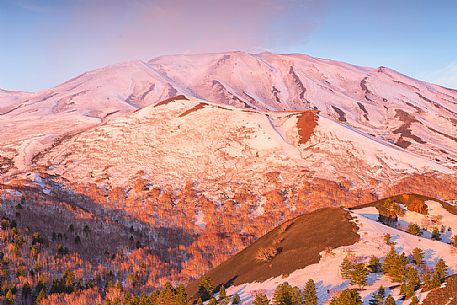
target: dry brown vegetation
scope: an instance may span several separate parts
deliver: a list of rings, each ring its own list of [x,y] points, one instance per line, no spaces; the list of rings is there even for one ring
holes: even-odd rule
[[[20,287],[26,279],[32,286],[37,284],[38,276],[25,273],[24,278],[10,277],[23,268],[30,271],[39,261],[41,273],[47,281],[48,288],[53,278],[60,277],[67,268],[75,272],[84,284],[97,278],[103,286],[109,281],[120,281],[125,283],[125,291],[148,292],[169,280],[175,283],[186,283],[201,276],[213,267],[224,268],[222,263],[236,253],[241,251],[279,224],[305,213],[324,207],[354,206],[377,200],[377,195],[369,189],[358,189],[343,180],[337,182],[314,178],[306,178],[294,188],[282,188],[279,172],[269,173],[272,190],[262,194],[255,194],[244,185],[218,200],[207,198],[198,187],[198,183],[189,180],[182,188],[155,186],[139,172],[136,179],[128,186],[111,188],[94,184],[65,186],[54,184],[51,177],[41,173],[47,187],[53,191],[48,195],[43,193],[41,187],[19,180],[0,186],[1,215],[16,223],[18,232],[27,240],[21,248],[21,258],[15,258],[12,251],[7,252],[12,273],[7,273],[8,279],[2,282],[9,287]],[[304,260],[286,259],[295,251],[286,241],[294,231],[294,226],[282,225],[274,238],[266,244],[259,243],[259,247],[274,247],[278,252],[269,263],[260,264],[255,260],[255,251],[250,258],[259,268],[252,276],[270,275],[262,269],[272,264],[271,272],[287,273],[298,267],[288,261],[294,261],[300,265],[316,261],[318,252],[336,247],[337,241],[327,240],[313,248],[308,248]],[[387,196],[406,192],[417,193],[421,191],[427,195],[435,194],[439,198],[457,198],[456,178],[447,176],[423,175],[407,178],[382,192]],[[425,211],[424,201],[426,197],[414,195],[401,195],[396,199],[418,211]],[[34,259],[29,249],[33,232],[39,232],[43,238],[40,255]],[[324,223],[331,224],[340,209],[335,209],[332,213],[316,218],[315,223],[306,225],[313,228]],[[340,228],[336,229],[325,225],[322,230],[329,229],[327,233],[316,230],[319,235],[331,234],[335,230],[351,234]],[[18,210],[17,205],[22,201],[23,194],[27,202]],[[65,247],[66,252],[58,254],[59,246]],[[215,277],[214,281],[223,282],[229,279]],[[317,237],[309,235],[308,246]],[[245,275],[240,273],[236,281],[242,281]],[[303,233],[298,230],[296,234],[303,238]],[[452,206],[444,207],[455,213]],[[5,244],[4,249],[12,249],[9,245]]]

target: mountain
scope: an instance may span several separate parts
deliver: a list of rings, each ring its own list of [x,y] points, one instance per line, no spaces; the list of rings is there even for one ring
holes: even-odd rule
[[[299,188],[303,182],[312,177],[330,180],[337,179],[352,184],[353,188],[368,189],[379,192],[385,187],[413,174],[431,173],[454,174],[453,170],[411,153],[387,142],[382,142],[372,137],[320,115],[315,111],[268,111],[248,110],[215,104],[200,100],[188,99],[183,96],[143,108],[129,115],[116,119],[67,139],[35,158],[37,164],[47,169],[46,173],[75,183],[94,183],[112,186],[125,186],[140,172],[143,178],[161,187],[183,185],[189,180],[197,183],[196,187],[215,199],[222,193],[231,194],[242,185],[248,185],[253,193],[262,194],[280,187],[284,189]]]
[[[396,252],[406,254],[409,266],[415,266],[421,275],[435,266],[438,259],[443,258],[447,264],[449,273],[456,273],[457,263],[455,246],[451,245],[451,239],[457,227],[457,207],[439,200],[413,194],[403,194],[351,209],[329,208],[320,209],[285,222],[262,237],[245,249],[209,272],[204,276],[212,279],[216,285],[224,284],[229,295],[238,293],[244,303],[249,304],[257,294],[264,293],[271,297],[277,286],[285,281],[302,289],[309,278],[314,280],[319,298],[319,304],[323,304],[347,287],[357,287],[341,276],[340,267],[345,256],[355,263],[367,263],[374,256],[380,259],[381,263],[385,262],[391,247],[386,241],[387,233]],[[399,301],[402,297],[399,283],[394,280],[385,267],[384,271],[369,272],[367,284],[359,291],[366,305],[373,294],[381,285]],[[450,293],[451,288],[430,291],[424,284],[416,288],[415,293],[421,301],[427,300],[422,304],[448,304],[445,295]],[[403,214],[387,221],[380,221],[380,215],[385,215],[386,202],[397,204],[403,210]],[[424,265],[416,266],[412,260],[412,250],[419,247],[424,253]],[[415,235],[408,231],[411,224],[419,224],[423,230]],[[187,287],[196,297],[198,281],[194,281]],[[431,238],[433,229],[442,227],[439,240]],[[263,260],[264,256],[259,255],[266,249],[274,249],[268,260]],[[455,277],[449,277],[449,282],[455,287]],[[440,296],[441,303],[436,300],[433,296]]]
[[[26,171],[31,165],[30,155],[49,147],[59,138],[99,125],[108,120],[180,94],[207,101],[243,108],[272,111],[317,109],[323,117],[338,121],[361,132],[372,136],[377,141],[394,143],[398,146],[448,167],[456,167],[457,119],[457,91],[415,80],[385,67],[369,68],[355,66],[335,61],[315,58],[306,55],[252,54],[240,52],[216,54],[162,56],[147,62],[135,61],[111,66],[88,72],[51,89],[24,95],[10,94],[0,99],[2,130],[5,136],[0,140],[2,157],[13,160],[18,171]],[[11,109],[11,99],[15,106]]]
[[[280,55],[268,53],[252,54],[235,52],[222,54],[174,56],[165,56],[149,61],[148,65],[183,87],[192,91],[194,96],[207,100],[241,107],[268,110],[289,110],[318,109],[323,116],[338,120],[385,141],[390,141],[406,149],[446,165],[455,166],[456,154],[456,138],[457,91],[415,80],[385,67],[373,68],[359,67],[340,62],[315,58],[304,55]]]
[[[320,264],[322,247],[359,247],[365,233],[352,230],[354,222],[370,224],[375,229],[366,233],[375,241],[383,231],[398,232],[371,219],[362,209],[373,209],[373,205],[353,210],[347,208],[402,193],[419,193],[440,200],[457,199],[456,91],[411,79],[387,68],[367,68],[301,55],[231,53],[164,56],[147,62],[135,61],[114,65],[88,72],[53,88],[33,93],[0,91],[0,190],[3,248],[10,263],[10,288],[28,281],[33,285],[40,285],[37,273],[24,273],[23,269],[39,267],[48,288],[65,273],[64,267],[75,271],[84,287],[112,287],[112,283],[123,283],[126,292],[149,292],[168,281],[185,283],[199,277],[250,245],[281,223],[296,222],[297,234],[317,224],[316,219],[326,219],[326,225],[316,232],[329,238],[328,242],[309,248],[294,239],[283,244],[285,249],[296,243],[298,251],[306,251],[307,260],[270,269],[261,266],[250,274],[242,274],[237,263],[226,268],[240,273],[234,282],[237,286],[265,280],[257,275],[278,276],[277,270],[292,272]],[[285,251],[278,255],[288,262],[294,253]],[[327,208],[302,217],[298,216],[321,208]],[[107,293],[96,290],[102,300]],[[225,271],[217,273],[224,282]],[[283,236],[280,228],[273,235]],[[362,255],[375,251],[371,247]],[[310,243],[318,238],[311,234]]]

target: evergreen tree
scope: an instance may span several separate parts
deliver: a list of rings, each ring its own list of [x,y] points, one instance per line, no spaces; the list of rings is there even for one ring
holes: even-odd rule
[[[383,235],[384,240],[386,244],[392,247],[393,245],[394,247],[394,242],[391,240],[392,236],[388,233],[387,233]]]
[[[75,276],[74,272],[73,272],[68,269],[67,268],[64,272],[63,276],[62,281],[64,284],[66,292],[69,293],[73,292],[75,289]]]
[[[431,285],[431,281],[432,275],[431,276],[430,272],[427,271],[422,274],[422,281],[424,284],[426,288],[430,289]]]
[[[162,289],[159,294],[157,303],[160,305],[162,305],[173,304],[175,300],[175,290],[171,283],[169,282],[167,282]]]
[[[221,285],[219,291],[219,295],[218,300],[221,301],[227,298],[226,291],[224,285]]]
[[[411,299],[410,305],[417,305],[419,304],[419,300],[418,300],[417,296],[414,295]]]
[[[38,304],[45,299],[46,299],[46,294],[44,290],[45,289],[41,289],[37,297],[36,298],[36,303]]]
[[[273,298],[273,304],[276,305],[301,305],[302,303],[302,298],[300,290],[297,288],[292,287],[289,283],[285,282],[279,285],[278,285],[274,293]]]
[[[442,282],[441,281],[439,274],[436,272],[434,272],[432,276],[429,284],[429,288],[432,289],[440,287]]]
[[[367,281],[368,271],[363,263],[357,263],[359,264],[354,264],[352,270],[351,269],[350,280],[351,284],[357,285],[361,288],[366,285],[367,285]]]
[[[378,257],[374,256],[371,256],[368,263],[367,268],[370,273],[377,273],[382,272],[382,266]]]
[[[418,266],[423,266],[424,262],[424,253],[422,249],[415,247],[412,252],[413,263]]]
[[[362,305],[362,299],[357,290],[353,289],[344,289],[339,296],[332,298],[330,305]]]
[[[435,266],[434,273],[436,273],[441,281],[443,281],[446,277],[448,274],[447,270],[448,268],[444,260],[440,258]]]
[[[13,294],[11,290],[12,289],[9,289],[6,294],[4,302],[5,305],[15,305]]]
[[[208,305],[217,305],[218,304],[215,298],[211,298],[207,304]]]
[[[315,282],[311,279],[309,279],[305,285],[303,293],[304,305],[317,305],[318,300],[316,291]]]
[[[384,305],[396,305],[396,303],[394,299],[391,295],[388,295],[384,303]]]
[[[383,305],[385,296],[385,290],[383,286],[379,286],[381,287],[373,294],[372,299],[369,300],[369,304],[372,305]]]
[[[402,284],[399,292],[409,298],[413,296],[416,289],[419,285],[420,283],[420,279],[418,274],[415,268],[413,267],[409,267],[408,270],[405,283]]]
[[[269,300],[265,294],[257,294],[253,303],[253,305],[270,305],[270,301]]]
[[[184,286],[182,285],[180,285],[176,288],[175,293],[175,304],[178,305],[187,305],[189,302],[187,293]]]
[[[203,305],[203,302],[201,298],[198,298],[197,303],[197,305]]]
[[[304,301],[303,300],[303,294],[301,290],[297,287],[293,287],[292,302],[293,305],[302,305]]]
[[[202,300],[203,301],[209,300],[212,296],[214,291],[214,286],[212,281],[211,278],[204,276],[201,280],[198,287],[198,294],[199,296]]]
[[[352,268],[352,263],[348,257],[345,257],[342,262],[340,266],[340,272],[343,279],[350,279],[350,276]]]
[[[384,262],[383,269],[387,275],[391,277],[393,281],[402,282],[404,277],[405,277],[408,261],[404,253],[400,254],[396,253],[393,247],[390,252],[386,256]]]

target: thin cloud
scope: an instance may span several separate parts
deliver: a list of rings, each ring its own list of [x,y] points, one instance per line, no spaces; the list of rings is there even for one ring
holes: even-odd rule
[[[457,63],[454,62],[443,68],[432,73],[429,78],[433,83],[436,83],[446,87],[457,89]]]
[[[71,22],[63,29],[58,41],[64,42],[68,39],[94,45],[103,40],[112,57],[125,59],[130,58],[145,58],[163,54],[193,52],[191,53],[237,50],[253,51],[279,48],[305,42],[324,11],[325,1],[309,0],[241,0],[224,1],[202,0],[195,1],[179,0],[168,1],[162,0],[148,1],[144,0],[122,1],[97,1],[80,1],[75,5]]]
[[[51,9],[51,7],[42,3],[42,2],[31,0],[14,0],[14,2],[13,2],[16,6],[26,10],[38,13],[49,12]]]

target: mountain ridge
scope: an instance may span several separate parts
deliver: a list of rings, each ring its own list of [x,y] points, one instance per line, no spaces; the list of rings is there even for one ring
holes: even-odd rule
[[[457,167],[456,133],[457,119],[457,92],[410,78],[385,67],[366,68],[330,60],[318,59],[301,54],[279,55],[268,53],[251,54],[243,52],[166,56],[158,57],[147,62],[135,61],[113,65],[87,72],[53,88],[21,97],[8,94],[9,98],[1,98],[0,115],[2,119],[2,128],[6,134],[0,144],[15,147],[19,141],[27,139],[39,146],[48,146],[51,137],[55,139],[67,133],[101,124],[107,120],[125,115],[136,110],[180,94],[205,101],[231,105],[236,107],[263,110],[295,110],[318,109],[321,115],[340,122],[367,134],[372,134],[379,141],[390,142],[446,166]],[[11,151],[2,150],[1,154],[11,158]]]

